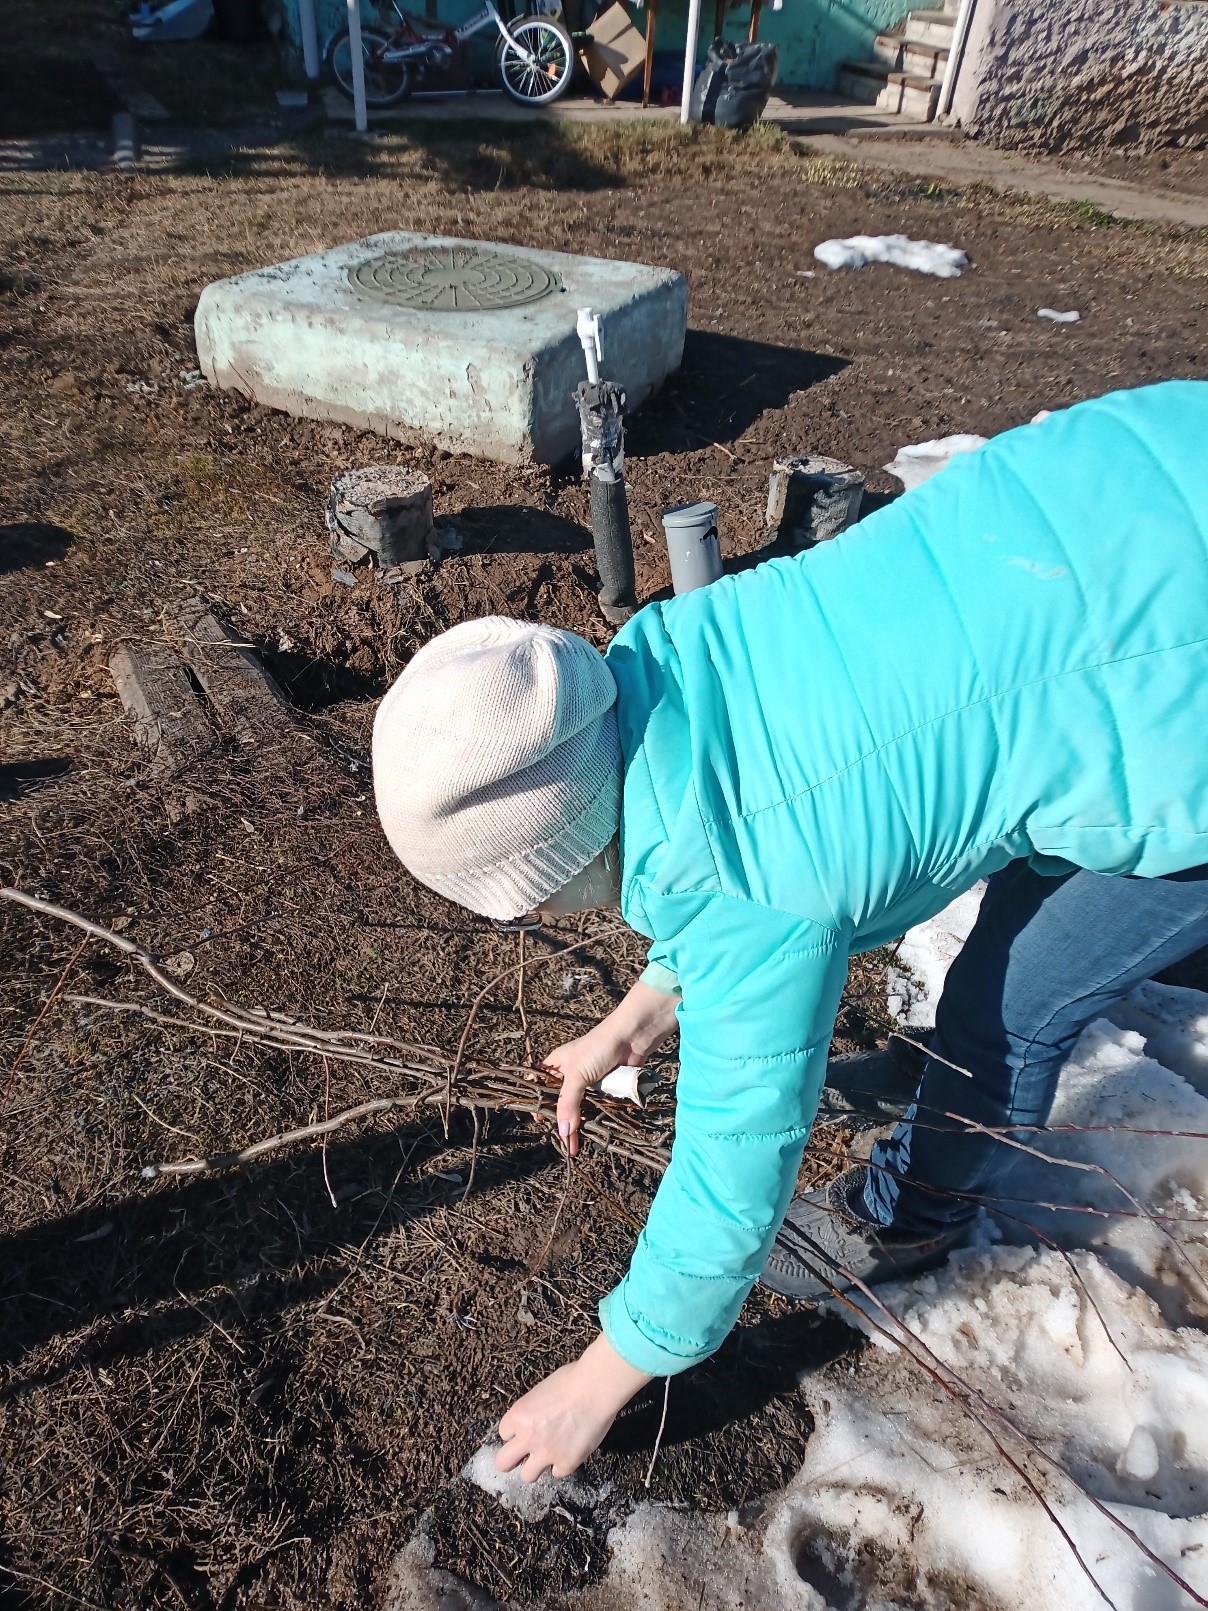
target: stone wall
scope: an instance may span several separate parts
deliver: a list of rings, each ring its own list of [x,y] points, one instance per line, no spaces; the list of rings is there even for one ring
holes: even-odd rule
[[[1208,4],[1203,0],[977,0],[952,110],[968,130],[1003,145],[1049,150],[1112,146],[1208,146]]]

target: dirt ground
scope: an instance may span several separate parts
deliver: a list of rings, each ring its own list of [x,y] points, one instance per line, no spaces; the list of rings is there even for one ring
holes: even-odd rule
[[[877,493],[893,487],[880,468],[903,443],[963,429],[988,433],[1110,387],[1203,372],[1208,256],[1203,238],[1105,224],[1101,216],[907,182],[804,156],[770,135],[477,130],[461,139],[446,128],[361,144],[335,134],[173,177],[32,174],[0,178],[0,878],[97,919],[174,964],[198,998],[285,1011],[326,1027],[375,1031],[452,1053],[478,991],[517,956],[517,941],[415,887],[392,861],[374,820],[366,758],[375,700],[421,642],[458,620],[490,610],[553,621],[604,642],[583,489],[572,468],[513,470],[269,412],[193,383],[192,309],[207,280],[390,227],[433,230],[670,264],[690,276],[691,328],[682,371],[629,426],[628,472],[642,596],[668,585],[657,516],[670,502],[716,498],[732,561],[759,543],[770,461],[780,451],[833,453],[866,470]],[[167,1003],[111,950],[6,903],[0,904],[0,1298],[0,1597],[11,1607],[370,1607],[378,1603],[393,1555],[428,1509],[439,1561],[514,1605],[553,1604],[604,1569],[607,1544],[561,1518],[526,1533],[454,1477],[509,1399],[589,1338],[597,1297],[620,1276],[656,1176],[620,1158],[588,1152],[570,1182],[546,1135],[523,1117],[496,1117],[473,1146],[470,1121],[380,1117],[221,1175],[143,1182],[145,1164],[222,1152],[392,1090],[374,1071],[219,1040],[67,997]],[[857,1346],[832,1324],[758,1296],[719,1358],[673,1385],[668,1434],[651,1482],[653,1497],[726,1510],[754,1503],[795,1469],[812,1421],[799,1374]],[[116,645],[170,636],[181,603],[199,593],[210,600],[277,675],[296,712],[270,744],[218,747],[188,778],[197,808],[182,818],[134,745],[106,666]],[[465,551],[397,590],[333,582],[321,507],[333,472],[368,462],[407,462],[433,477],[438,511],[463,523]],[[474,1056],[514,1065],[582,1030],[617,1000],[641,964],[637,938],[616,935],[531,975],[521,1019],[512,980],[494,990],[474,1032]],[[974,267],[952,282],[880,268],[831,276],[811,259],[816,240],[857,231],[900,231],[964,246]],[[621,1508],[643,1489],[661,1399],[627,1414],[593,1467]],[[855,969],[838,1028],[842,1049],[883,1035],[883,955]],[[807,1167],[817,1179],[842,1161],[842,1137],[820,1138]],[[575,921],[533,939],[538,955],[581,937]],[[1038,306],[1079,307],[1076,327],[1039,322]]]

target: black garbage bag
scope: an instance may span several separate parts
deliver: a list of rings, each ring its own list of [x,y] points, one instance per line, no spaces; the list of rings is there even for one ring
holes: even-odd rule
[[[727,61],[719,51],[728,48],[715,41],[708,51],[706,61],[694,84],[690,100],[689,113],[690,121],[700,123],[712,123],[718,96],[725,82]]]
[[[705,64],[693,87],[689,114],[691,120],[731,128],[749,127],[761,117],[778,74],[778,48],[772,43],[743,44],[717,40],[710,46]]]
[[[749,127],[761,117],[778,76],[778,47],[771,42],[740,45],[734,60],[727,65],[725,82],[717,98],[713,121],[720,127],[735,128]]]

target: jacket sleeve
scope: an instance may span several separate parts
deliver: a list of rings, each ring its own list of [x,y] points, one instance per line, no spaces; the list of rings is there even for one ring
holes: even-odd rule
[[[763,1266],[795,1186],[802,1153],[817,1108],[830,1040],[847,969],[848,948],[843,935],[815,923],[727,897],[713,896],[662,950],[684,993],[678,1013],[681,1037],[675,1138],[670,1167],[663,1178],[625,1278],[600,1304],[601,1324],[613,1347],[636,1368],[653,1375],[675,1374],[709,1356],[724,1341]]]
[[[670,964],[666,947],[656,940],[649,949],[646,967],[640,976],[640,981],[666,994],[680,996],[681,992],[678,977]]]

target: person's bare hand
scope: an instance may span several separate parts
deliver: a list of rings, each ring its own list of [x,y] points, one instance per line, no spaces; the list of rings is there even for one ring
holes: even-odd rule
[[[641,1066],[674,1029],[677,998],[638,981],[612,1013],[584,1035],[555,1049],[545,1058],[543,1067],[563,1077],[557,1108],[559,1135],[567,1144],[571,1157],[578,1154],[582,1100],[585,1092],[621,1065]]]
[[[533,1482],[548,1470],[556,1477],[569,1476],[602,1442],[619,1411],[651,1379],[623,1360],[601,1334],[578,1359],[549,1375],[508,1410],[498,1425],[503,1444],[495,1456],[499,1471],[518,1470],[523,1480]]]
[[[552,1051],[544,1060],[544,1067],[562,1077],[562,1084],[557,1105],[558,1134],[567,1144],[572,1157],[578,1154],[582,1102],[585,1092],[623,1062],[623,1049],[604,1033],[605,1024],[601,1024],[587,1034]]]

